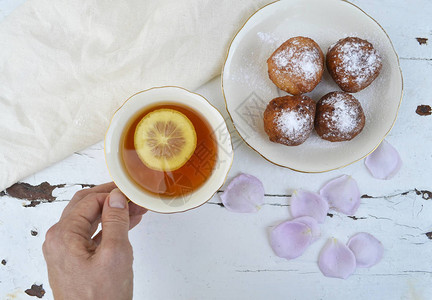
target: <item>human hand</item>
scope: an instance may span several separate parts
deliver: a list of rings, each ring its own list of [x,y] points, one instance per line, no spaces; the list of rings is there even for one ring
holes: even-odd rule
[[[132,299],[133,287],[133,274],[132,267],[133,257],[132,248],[128,238],[128,231],[139,223],[146,210],[132,203],[127,204],[127,199],[116,187],[114,183],[107,183],[90,189],[85,189],[76,193],[64,210],[58,223],[53,226],[48,230],[43,247],[44,256],[47,263],[49,280],[55,299],[78,299],[82,300],[91,299],[115,300]],[[92,238],[100,222],[102,223],[102,231]]]

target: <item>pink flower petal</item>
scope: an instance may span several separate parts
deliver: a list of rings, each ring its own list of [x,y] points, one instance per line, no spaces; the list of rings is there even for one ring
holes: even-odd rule
[[[358,208],[360,204],[361,197],[360,192],[358,186],[356,182],[352,177],[347,175],[344,175],[328,182],[320,191],[320,194],[324,199],[328,201],[330,207],[335,210],[343,213],[349,215],[354,215]]]
[[[318,265],[322,273],[327,277],[331,277],[345,279],[349,277],[356,269],[356,262],[355,257],[352,251],[345,245],[341,243],[335,238],[328,239],[329,240],[321,251],[318,261]]]
[[[367,156],[364,162],[367,168],[373,177],[380,179],[390,179],[398,172],[402,165],[402,161],[396,149],[390,144],[385,140],[384,140],[374,152]]]
[[[372,266],[376,264],[381,260],[383,256],[384,250],[382,243],[369,233],[360,232],[351,237],[347,244],[347,245],[351,250],[354,253],[358,267],[363,267],[367,268]]]
[[[329,208],[328,202],[322,198],[319,194],[307,191],[299,190],[294,192],[291,198],[291,213],[294,218],[304,216],[309,216],[314,218],[320,223],[324,222],[328,212]]]
[[[257,178],[251,175],[247,174],[240,174],[233,179],[226,188],[224,192],[220,195],[223,205],[229,210],[235,212],[244,213],[248,213],[257,212],[262,204],[264,200],[264,188],[262,182]]]
[[[312,239],[311,229],[306,225],[304,223],[291,221],[287,221],[280,224],[273,229],[270,236],[270,243],[272,248],[277,256],[288,259],[293,259],[298,257],[302,255],[306,249],[311,243]]]
[[[308,226],[311,233],[312,238],[311,243],[317,241],[321,234],[321,230],[320,227],[318,223],[314,218],[307,216],[302,216],[304,217],[299,217],[292,220],[290,221],[295,222],[297,222],[302,223]]]

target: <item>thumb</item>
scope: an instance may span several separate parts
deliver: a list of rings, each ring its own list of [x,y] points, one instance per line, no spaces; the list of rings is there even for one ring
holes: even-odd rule
[[[101,220],[102,224],[102,237],[101,246],[112,248],[121,247],[126,245],[129,246],[128,234],[129,228],[129,213],[127,199],[120,190],[117,188],[111,191],[104,203]]]

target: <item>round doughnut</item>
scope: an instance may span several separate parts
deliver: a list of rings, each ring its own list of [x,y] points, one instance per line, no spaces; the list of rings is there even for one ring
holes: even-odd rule
[[[360,133],[364,127],[365,123],[365,116],[360,103],[355,97],[348,93],[344,92],[330,92],[320,99],[317,103],[315,121],[315,129],[319,136],[324,139],[333,142],[347,141],[352,139]]]
[[[289,96],[279,97],[270,101],[264,113],[264,127],[265,131],[269,137],[270,141],[290,146],[294,146],[302,144],[310,135],[313,129],[316,104],[311,98],[303,95]]]
[[[382,68],[382,59],[380,55],[370,42],[356,37],[348,37],[338,41],[337,43],[330,47],[326,57],[327,68],[331,76],[343,91],[354,93],[363,89],[370,85],[378,76]]]
[[[324,69],[324,56],[320,48],[316,42],[309,38],[300,36],[291,38],[285,42],[278,48],[274,52],[267,60],[269,77],[277,87],[293,95],[296,95],[312,91],[318,84],[321,80]]]

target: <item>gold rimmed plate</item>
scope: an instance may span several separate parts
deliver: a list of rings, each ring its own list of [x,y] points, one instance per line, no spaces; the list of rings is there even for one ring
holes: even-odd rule
[[[394,125],[402,98],[403,88],[402,74],[400,69],[398,57],[388,36],[381,26],[362,10],[347,1],[337,0],[282,0],[270,4],[255,12],[246,22],[232,40],[225,63],[222,76],[222,85],[227,109],[236,128],[240,135],[248,145],[272,163],[301,172],[324,172],[346,166],[367,156],[379,145]],[[325,54],[330,45],[347,36],[355,36],[370,41],[383,57],[383,67],[380,75],[370,86],[353,95],[360,101],[365,112],[366,124],[362,132],[351,141],[334,143],[323,140],[314,132],[308,140],[300,146],[290,147],[270,142],[264,130],[262,116],[268,102],[272,99],[286,94],[275,86],[268,77],[266,60],[278,46],[288,39],[297,36],[304,36],[312,38],[318,43]],[[314,90],[306,95],[317,101],[328,92],[340,90],[326,70],[322,80]]]

